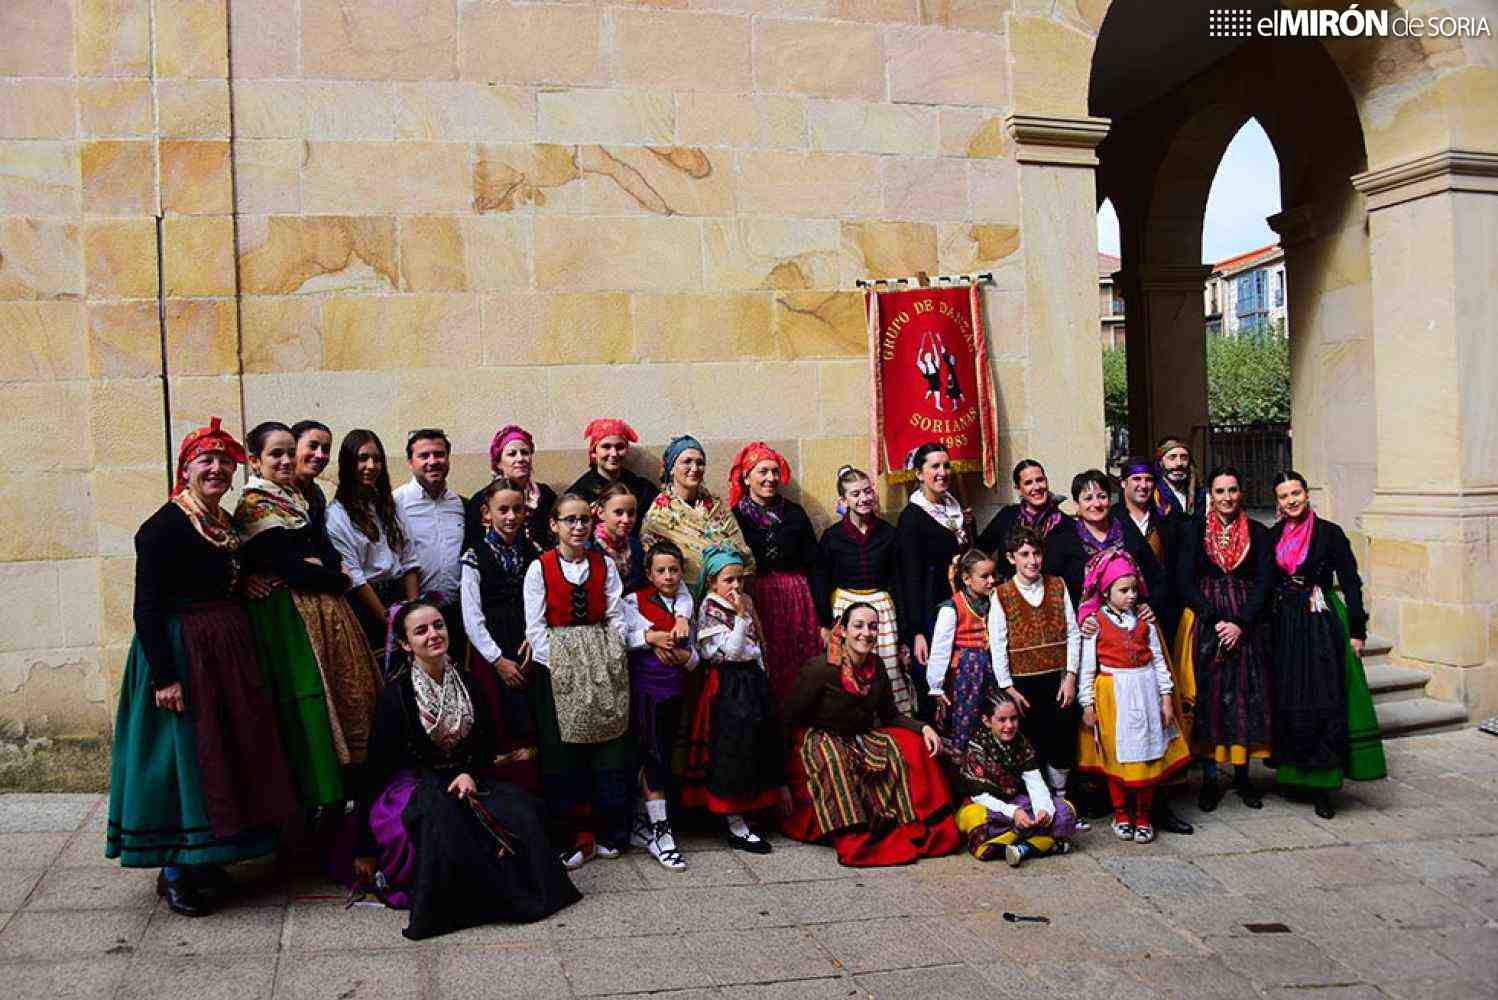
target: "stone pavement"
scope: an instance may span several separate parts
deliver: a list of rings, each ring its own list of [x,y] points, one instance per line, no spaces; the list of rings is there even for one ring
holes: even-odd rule
[[[151,872],[123,871],[102,859],[103,801],[92,794],[0,796],[0,996],[11,998],[133,997],[251,1000],[258,998],[559,998],[649,994],[674,1000],[843,998],[1136,997],[1498,997],[1498,739],[1470,731],[1389,742],[1391,780],[1347,787],[1338,817],[1323,823],[1306,805],[1269,797],[1262,812],[1247,811],[1230,793],[1211,817],[1186,810],[1199,833],[1142,846],[1118,844],[1102,825],[1079,838],[1079,852],[1011,869],[958,856],[900,869],[843,870],[828,850],[777,840],[774,854],[754,858],[688,838],[689,872],[672,874],[641,855],[591,864],[576,875],[585,900],[541,925],[481,927],[419,944],[401,938],[404,914],[365,908],[344,911],[337,888],[312,878],[286,884],[263,878],[214,917],[186,921],[158,905]],[[1049,925],[1006,923],[1005,911],[1049,916]],[[1251,933],[1247,924],[1283,923],[1287,933]]]

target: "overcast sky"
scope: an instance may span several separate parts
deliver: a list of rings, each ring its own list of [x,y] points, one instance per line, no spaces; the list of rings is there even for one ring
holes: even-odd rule
[[[1204,263],[1210,263],[1275,242],[1278,238],[1263,220],[1281,210],[1278,163],[1270,141],[1257,121],[1251,118],[1230,143],[1219,166],[1207,203],[1203,239]],[[1098,249],[1116,256],[1119,252],[1118,223],[1111,202],[1105,202],[1098,215]]]

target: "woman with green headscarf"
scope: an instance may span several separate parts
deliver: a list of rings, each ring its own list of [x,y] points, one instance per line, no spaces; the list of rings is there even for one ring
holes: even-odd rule
[[[753,575],[754,561],[731,507],[710,493],[703,484],[706,467],[705,451],[701,443],[688,434],[673,439],[665,449],[662,465],[663,490],[653,501],[644,517],[641,530],[641,542],[647,549],[655,541],[670,541],[681,549],[685,558],[683,568],[685,584],[695,589],[701,582],[705,550],[716,544],[740,552],[745,563],[745,575]]]

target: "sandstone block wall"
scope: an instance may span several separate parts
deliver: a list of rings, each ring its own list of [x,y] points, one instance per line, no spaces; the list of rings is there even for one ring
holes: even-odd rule
[[[498,424],[519,420],[537,435],[542,476],[563,485],[584,466],[580,429],[593,415],[622,414],[642,432],[646,466],[672,434],[690,431],[708,442],[714,487],[741,441],[765,437],[788,452],[802,497],[820,519],[829,516],[834,468],[867,461],[865,329],[855,278],[994,268],[997,281],[987,298],[1006,464],[1030,443],[1031,347],[1025,304],[1044,292],[1024,270],[1020,170],[1002,123],[1008,111],[1078,113],[1103,0],[998,3],[957,0],[672,0],[646,4],[495,2],[491,0],[9,0],[0,7],[0,508],[0,716],[40,733],[107,732],[131,630],[132,531],[165,497],[169,458],[184,432],[218,414],[235,433],[261,419],[323,418],[336,432],[370,426],[396,451],[411,427],[441,425],[456,443],[455,486],[467,492],[487,480],[486,440]],[[1061,468],[1093,456],[1045,455]],[[1072,81],[1046,88],[1037,72]],[[1090,253],[1078,281],[1094,283]]]

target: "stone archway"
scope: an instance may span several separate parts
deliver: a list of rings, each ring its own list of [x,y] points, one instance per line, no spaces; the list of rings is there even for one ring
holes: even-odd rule
[[[1172,90],[1114,120],[1109,138],[1100,147],[1100,191],[1112,197],[1120,218],[1123,287],[1133,350],[1129,355],[1131,439],[1149,443],[1165,433],[1188,434],[1208,422],[1201,287],[1209,269],[1202,262],[1202,230],[1208,195],[1226,146],[1250,117],[1260,121],[1278,154],[1285,210],[1271,220],[1286,247],[1291,339],[1296,464],[1315,484],[1318,503],[1333,517],[1351,518],[1366,506],[1375,485],[1371,347],[1369,337],[1367,248],[1360,209],[1348,179],[1366,163],[1357,110],[1332,61],[1317,42],[1256,41],[1244,44]]]
[[[1400,660],[1429,671],[1433,695],[1462,703],[1474,715],[1498,710],[1498,444],[1490,386],[1498,370],[1498,302],[1490,294],[1498,268],[1498,52],[1490,9],[1458,1],[1451,13],[1488,17],[1489,35],[1465,38],[1213,39],[1189,15],[1165,24],[1146,0],[1113,0],[1093,21],[1096,29],[1088,112],[1112,123],[1108,138],[1098,148],[1097,198],[1111,197],[1119,216],[1130,347],[1132,432],[1147,439],[1204,411],[1190,344],[1201,345],[1200,258],[1190,221],[1233,129],[1251,114],[1263,124],[1280,158],[1283,211],[1269,220],[1287,251],[1296,465],[1312,479],[1318,505],[1353,534],[1375,629],[1393,640]],[[1255,11],[1326,6],[1313,0],[1244,0]],[[1403,0],[1365,4],[1397,14],[1430,14],[1423,5]]]

